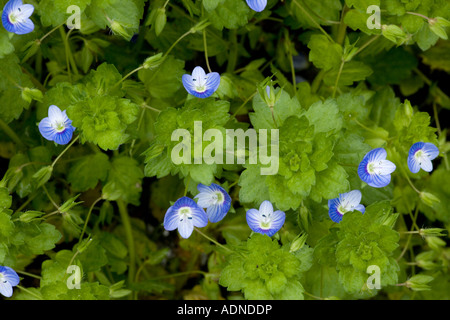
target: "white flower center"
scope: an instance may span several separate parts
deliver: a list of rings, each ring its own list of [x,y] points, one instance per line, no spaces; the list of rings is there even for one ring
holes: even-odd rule
[[[27,19],[28,18],[25,18],[20,7],[13,11],[8,15],[8,17],[9,21],[13,24],[20,23]]]
[[[194,82],[195,86],[195,91],[201,93],[206,91],[206,85],[207,77],[203,77],[205,78],[193,78],[192,81]]]
[[[423,161],[428,155],[422,150],[418,150],[414,155],[414,157],[419,163],[419,165],[421,165]]]
[[[261,230],[262,229],[267,230],[265,229],[270,229],[272,224],[272,218],[270,213],[267,215],[263,214],[260,223]]]
[[[382,173],[382,171],[380,167],[382,164],[382,162],[380,160],[377,164],[377,162],[372,162],[368,163],[367,168],[367,172],[370,174],[374,174],[381,175]]]
[[[192,220],[192,212],[190,207],[182,207],[178,210],[179,220],[181,222],[187,220]]]
[[[212,196],[212,200],[213,200],[215,204],[222,204],[224,201],[225,200],[223,195],[220,191],[216,191]]]
[[[53,129],[59,133],[63,132],[66,128],[66,126],[64,122],[54,122],[52,125]]]

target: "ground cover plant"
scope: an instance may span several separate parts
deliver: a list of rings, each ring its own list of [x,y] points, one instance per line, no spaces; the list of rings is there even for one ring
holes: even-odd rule
[[[28,300],[113,299],[268,299],[295,300],[336,299],[449,299],[450,166],[448,156],[450,44],[450,2],[444,0],[73,0],[0,0],[2,23],[0,33],[0,292],[2,299]]]

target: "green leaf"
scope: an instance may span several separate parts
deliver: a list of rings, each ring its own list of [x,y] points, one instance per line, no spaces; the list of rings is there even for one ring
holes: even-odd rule
[[[433,47],[421,54],[422,59],[425,64],[429,66],[433,69],[443,70],[450,73],[450,41],[439,41],[436,46]]]
[[[236,29],[243,26],[247,24],[250,11],[249,7],[241,1],[237,0],[220,0],[215,6],[214,10],[210,10],[213,6],[209,5],[208,18],[214,27],[220,30],[224,28],[231,29]]]
[[[75,5],[80,8],[80,14],[83,13],[86,8],[91,2],[91,0],[42,0],[37,8],[37,10],[39,13],[41,20],[43,26],[51,26],[56,27],[63,23],[68,19],[72,12],[67,13],[68,6]]]
[[[182,75],[185,73],[184,68],[184,61],[176,59],[172,56],[167,56],[162,64],[157,68],[151,70],[145,69],[139,71],[138,74],[140,80],[142,81],[152,97],[160,99],[172,97],[182,86],[181,79]]]
[[[19,64],[19,60],[15,54],[9,54],[0,60],[0,99],[2,102],[2,108],[0,108],[0,119],[8,123],[19,117],[24,109],[27,109],[30,103],[22,99],[22,90],[18,87],[34,87],[28,77],[23,73]]]
[[[105,181],[110,165],[109,160],[107,155],[103,153],[95,153],[95,154],[86,156],[79,160],[74,163],[70,168],[67,178],[72,187],[73,191],[85,191],[91,189],[95,187],[99,181]]]
[[[142,183],[143,173],[137,161],[131,157],[121,156],[113,159],[110,170],[109,170],[107,179],[102,191],[104,198],[110,200],[122,199],[124,202],[139,205],[140,194],[142,190]]]
[[[318,68],[322,69],[326,71],[335,68],[339,68],[341,62],[343,51],[342,47],[339,44],[333,43],[324,35],[313,35],[308,43],[308,46],[311,50],[309,54],[309,60]]]

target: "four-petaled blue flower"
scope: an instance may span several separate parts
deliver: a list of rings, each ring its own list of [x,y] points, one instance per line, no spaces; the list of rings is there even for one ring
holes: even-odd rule
[[[194,227],[205,227],[208,222],[208,218],[204,210],[192,199],[188,197],[182,197],[175,202],[173,206],[168,209],[164,218],[164,228],[169,231],[177,229],[182,237],[186,239],[192,234]]]
[[[367,153],[364,157],[359,166],[358,171],[359,177],[370,186],[378,188],[385,187],[390,183],[391,179],[391,173],[395,171],[396,167],[395,164],[388,160],[386,160],[387,154],[386,150],[382,148],[376,148]]]
[[[439,154],[439,149],[435,145],[431,143],[418,142],[413,144],[409,151],[407,163],[409,168],[412,173],[417,173],[421,168],[427,172],[431,172],[433,169],[433,165],[431,161],[436,158]]]
[[[259,210],[255,209],[249,209],[246,213],[246,219],[249,226],[251,230],[257,233],[265,234],[270,237],[280,230],[283,225],[285,221],[285,212],[278,210],[274,212],[273,207],[270,201],[266,200],[261,203]]]
[[[6,297],[11,297],[13,293],[13,291],[12,287],[17,286],[19,283],[20,279],[18,275],[12,268],[4,266],[0,266],[0,294],[1,294]]]
[[[358,190],[354,190],[347,193],[339,194],[339,197],[328,201],[329,215],[332,221],[338,223],[342,220],[342,216],[346,213],[356,210],[364,213],[365,209],[364,205],[360,204],[362,196],[361,192]]]
[[[220,76],[217,72],[213,72],[206,74],[202,67],[196,66],[191,74],[193,75],[185,74],[182,77],[182,81],[184,86],[188,93],[195,96],[199,98],[205,98],[209,97],[218,89],[220,82]]]
[[[68,143],[72,138],[73,133],[76,128],[71,125],[73,120],[70,120],[66,114],[66,110],[62,111],[55,105],[51,105],[48,110],[48,117],[42,119],[39,125],[39,130],[43,137],[47,140],[56,142],[57,144],[64,145]]]
[[[28,34],[34,30],[34,24],[30,18],[34,10],[34,6],[30,4],[23,4],[21,0],[9,0],[4,7],[2,15],[2,22],[5,29],[9,32],[14,33],[19,35]]]
[[[206,186],[200,183],[197,188],[200,193],[193,197],[199,200],[197,202],[200,207],[206,208],[206,213],[208,217],[209,221],[215,223],[223,219],[229,210],[231,205],[231,198],[225,190],[220,186],[216,184],[212,183],[211,186]]]
[[[267,4],[267,0],[246,0],[247,3],[249,7],[253,10],[257,12],[260,12],[264,10]]]

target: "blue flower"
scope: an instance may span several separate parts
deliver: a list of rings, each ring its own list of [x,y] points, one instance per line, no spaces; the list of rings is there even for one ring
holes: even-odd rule
[[[364,205],[360,204],[361,199],[362,195],[359,190],[354,190],[347,193],[339,194],[339,197],[328,201],[329,213],[330,219],[337,223],[338,223],[342,220],[342,216],[346,213],[356,210],[364,213],[365,209]]]
[[[175,202],[167,211],[164,220],[164,228],[169,231],[177,229],[182,237],[186,239],[192,234],[194,227],[205,227],[208,222],[208,218],[205,212],[193,199],[186,197],[182,197]]]
[[[195,196],[194,198],[198,199],[197,204],[201,207],[206,209],[206,213],[210,221],[214,223],[219,221],[223,219],[226,215],[230,208],[231,204],[231,198],[225,190],[220,186],[216,184],[212,183],[209,187],[204,185],[200,183],[197,188],[200,193]]]
[[[12,268],[4,266],[0,266],[0,294],[1,294],[6,297],[11,297],[13,293],[13,289],[12,288],[13,286],[17,286],[19,283],[20,279],[18,275]]]
[[[202,67],[196,66],[192,72],[192,76],[188,74],[184,74],[182,77],[182,81],[185,88],[190,94],[195,96],[199,98],[205,98],[209,97],[216,91],[219,86],[220,82],[220,76],[217,72],[213,72],[206,74]]]
[[[260,12],[264,10],[267,4],[267,0],[246,0],[247,3],[249,7],[253,10],[257,12]]]
[[[48,110],[48,117],[42,119],[39,125],[39,130],[43,137],[47,140],[56,142],[57,144],[64,145],[68,143],[72,138],[73,133],[76,128],[72,126],[72,120],[69,119],[66,114],[66,110],[62,111],[55,105],[51,105]]]
[[[439,149],[435,145],[431,143],[418,142],[413,144],[409,151],[408,159],[407,163],[409,168],[412,173],[417,173],[421,168],[427,172],[431,172],[433,169],[433,165],[431,161],[436,158],[439,154]]]
[[[261,204],[259,210],[253,209],[249,209],[246,213],[246,219],[248,224],[252,231],[259,233],[268,235],[270,237],[274,235],[283,225],[285,221],[285,213],[279,210],[273,212],[273,207],[270,201],[265,200]]]
[[[391,179],[391,173],[395,171],[396,167],[395,164],[388,160],[386,160],[387,154],[386,150],[382,148],[378,148],[372,150],[365,155],[359,166],[358,171],[359,177],[370,186],[378,188],[385,187],[390,183]]]
[[[29,33],[34,30],[34,26],[33,22],[29,18],[32,14],[34,10],[34,6],[30,4],[23,4],[21,0],[9,0],[4,7],[2,15],[2,22],[5,29],[10,32],[20,35]]]

